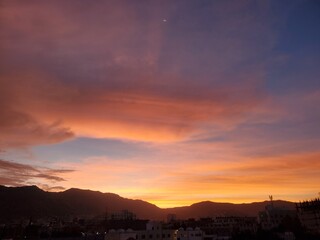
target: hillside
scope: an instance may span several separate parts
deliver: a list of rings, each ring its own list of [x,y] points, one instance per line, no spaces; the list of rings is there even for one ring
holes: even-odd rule
[[[158,219],[163,220],[169,213],[177,215],[180,219],[206,217],[221,215],[239,215],[256,216],[267,204],[267,202],[260,202],[245,204],[217,203],[208,201],[204,202],[196,203],[190,206],[162,209],[145,201],[128,199],[112,193],[103,193],[89,190],[71,189],[61,192],[46,192],[35,186],[17,187],[8,187],[0,186],[0,220],[4,221],[14,219],[34,217],[62,216],[84,216],[91,217],[102,214],[116,212],[126,209],[136,214],[139,219]],[[294,203],[283,201],[274,201],[275,206],[284,206],[291,209],[294,209]]]
[[[175,213],[178,217],[183,219],[192,218],[208,217],[217,216],[257,216],[259,212],[265,209],[265,206],[271,202],[266,201],[262,202],[258,202],[241,204],[223,203],[219,203],[206,201],[202,202],[196,203],[190,206],[184,207],[180,207],[164,210],[168,213]],[[274,206],[279,207],[284,207],[288,209],[295,209],[295,204],[291,202],[278,200],[274,202]]]

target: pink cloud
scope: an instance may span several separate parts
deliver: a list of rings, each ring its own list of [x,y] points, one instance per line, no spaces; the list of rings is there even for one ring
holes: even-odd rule
[[[26,114],[36,122],[47,127],[56,122],[62,123],[55,131],[65,132],[66,136],[61,135],[61,141],[72,136],[71,130],[77,135],[106,138],[118,138],[143,141],[163,142],[184,140],[200,132],[203,126],[231,127],[247,120],[248,114],[261,119],[259,107],[264,100],[264,94],[260,84],[264,77],[263,63],[257,63],[254,68],[242,67],[235,71],[230,71],[231,66],[236,67],[243,59],[264,51],[270,47],[262,44],[253,44],[247,36],[258,37],[250,31],[255,30],[272,36],[268,28],[268,22],[252,21],[254,14],[244,18],[236,13],[241,9],[246,9],[246,4],[238,4],[230,6],[224,4],[210,10],[216,14],[217,22],[214,26],[219,34],[196,32],[194,37],[188,38],[178,35],[171,39],[167,32],[171,30],[162,21],[164,15],[171,21],[176,21],[174,26],[179,27],[181,23],[174,19],[179,10],[167,4],[158,8],[147,8],[149,15],[142,16],[139,9],[130,4],[93,2],[89,4],[83,1],[60,4],[33,1],[27,4],[19,4],[13,1],[5,3],[2,9],[3,39],[1,64],[6,69],[2,75],[0,84],[5,87],[7,95],[3,100],[13,110]],[[206,70],[213,69],[204,75],[188,76],[184,73],[186,67],[195,62],[190,51],[184,51],[196,41],[207,38],[212,40],[212,49],[196,56],[200,62],[206,60],[211,66],[206,65]],[[225,18],[217,9],[233,13],[233,18]],[[228,37],[229,31],[237,33],[238,38]],[[193,31],[192,26],[186,25],[186,31]],[[250,23],[248,27],[239,29],[239,24],[246,25]],[[198,66],[190,66],[197,70]]]

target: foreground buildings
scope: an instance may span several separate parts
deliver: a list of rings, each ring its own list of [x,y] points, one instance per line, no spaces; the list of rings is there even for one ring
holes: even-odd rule
[[[81,219],[77,218],[65,220],[57,218],[32,220],[32,221],[10,224],[0,224],[0,239],[45,239],[74,240],[232,240],[252,240],[261,239],[284,240],[320,240],[320,199],[302,202],[296,204],[296,210],[283,207],[275,206],[271,200],[265,207],[265,210],[260,212],[257,217],[250,216],[219,216],[196,219],[179,220],[176,215],[169,214],[166,222],[145,220],[137,219],[135,214],[127,210],[99,216],[92,219]]]
[[[309,231],[316,234],[320,234],[320,198],[313,199],[315,200],[301,202],[296,204],[297,211],[301,224]]]

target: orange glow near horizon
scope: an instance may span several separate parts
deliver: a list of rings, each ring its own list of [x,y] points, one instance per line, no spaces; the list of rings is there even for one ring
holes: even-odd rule
[[[112,159],[98,158],[88,159],[80,164],[67,164],[59,163],[60,166],[77,170],[64,175],[67,180],[65,187],[69,188],[74,187],[116,193],[123,197],[145,200],[162,208],[190,205],[197,202],[206,201],[241,203],[248,203],[254,201],[266,201],[269,193],[278,199],[294,201],[298,201],[302,198],[311,198],[317,190],[319,179],[317,172],[320,154],[305,154],[294,156],[273,157],[247,160],[219,162],[190,160],[186,162],[176,163],[173,168],[170,162],[149,162],[145,159],[135,160],[119,160],[115,163]],[[308,178],[301,178],[307,173]],[[157,157],[165,158],[165,154]],[[304,189],[297,193],[296,189]],[[298,171],[304,169],[303,173]]]

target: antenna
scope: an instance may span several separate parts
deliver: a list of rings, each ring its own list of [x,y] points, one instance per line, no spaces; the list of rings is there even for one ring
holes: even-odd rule
[[[269,195],[270,203],[271,201],[271,206],[273,206],[273,196],[271,195]]]

